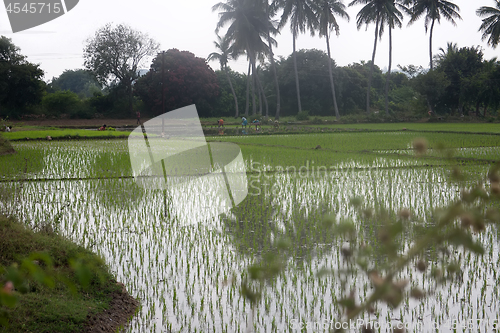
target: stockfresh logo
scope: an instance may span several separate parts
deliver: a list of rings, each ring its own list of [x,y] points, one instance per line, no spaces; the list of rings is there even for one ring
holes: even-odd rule
[[[161,115],[149,120],[133,130],[128,139],[128,145],[132,170],[136,183],[147,191],[158,192],[164,192],[165,211],[171,220],[182,226],[186,226],[210,220],[223,213],[227,213],[245,199],[248,193],[246,169],[242,154],[239,148],[236,144],[225,142],[206,142],[195,105],[190,105]]]
[[[36,0],[32,1],[20,0],[4,0],[4,2],[11,26],[13,33],[19,32],[25,30],[38,26],[53,20],[65,14],[74,8],[78,4],[79,0]]]

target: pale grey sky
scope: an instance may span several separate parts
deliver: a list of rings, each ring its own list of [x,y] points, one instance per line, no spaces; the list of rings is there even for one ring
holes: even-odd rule
[[[197,0],[168,1],[149,0],[137,1],[123,0],[119,1],[107,0],[80,0],[77,6],[62,17],[37,27],[14,34],[11,31],[5,7],[0,7],[0,34],[12,39],[29,61],[40,64],[45,73],[45,81],[59,75],[66,69],[83,68],[83,49],[86,39],[94,34],[97,29],[110,22],[128,24],[134,28],[146,33],[160,43],[162,51],[172,48],[189,51],[200,57],[205,57],[215,50],[213,44],[218,15],[210,9],[217,1]],[[457,21],[456,28],[445,20],[434,27],[433,50],[435,55],[441,47],[445,48],[447,42],[454,42],[460,46],[483,46],[486,60],[500,55],[500,47],[495,50],[481,41],[481,34],[478,30],[482,20],[474,13],[479,6],[494,6],[494,0],[455,0],[454,3],[460,6],[462,19]],[[362,6],[348,7],[348,12],[351,18],[350,22],[340,20],[340,37],[331,36],[332,57],[339,65],[344,66],[354,62],[371,59],[374,37],[374,26],[364,27],[358,31],[356,27],[356,15]],[[406,16],[403,28],[393,31],[393,66],[413,64],[428,67],[428,34],[425,34],[423,18],[408,28]],[[277,38],[278,46],[274,53],[278,56],[288,56],[292,51],[292,38],[289,27],[285,27]],[[305,34],[297,39],[297,49],[314,48],[325,50],[326,46],[325,40]],[[388,36],[387,31],[378,44],[375,63],[384,70],[388,64]],[[241,57],[238,61],[229,63],[232,68],[244,73],[247,68],[245,57]],[[212,68],[218,69],[219,63],[211,62]],[[149,68],[150,58],[143,67]]]

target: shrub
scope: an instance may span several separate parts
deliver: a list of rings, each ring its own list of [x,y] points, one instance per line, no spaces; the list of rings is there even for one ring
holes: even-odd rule
[[[42,101],[42,105],[45,110],[46,114],[50,115],[57,116],[64,113],[72,113],[73,110],[81,106],[81,102],[78,96],[74,93],[70,91],[57,91],[57,92],[49,94],[43,97]]]
[[[309,111],[306,111],[304,110],[300,112],[296,115],[296,120],[301,121],[309,120]]]
[[[319,117],[315,117],[311,122],[313,124],[323,124],[324,122]]]

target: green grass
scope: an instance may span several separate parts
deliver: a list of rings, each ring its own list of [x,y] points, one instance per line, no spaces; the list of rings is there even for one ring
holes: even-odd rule
[[[459,132],[482,133],[500,133],[500,124],[496,123],[375,123],[373,124],[365,123],[359,124],[320,124],[322,125],[307,124],[308,127],[351,129],[397,131],[401,130],[405,128],[412,131],[426,131]]]
[[[37,139],[45,139],[48,135],[54,139],[63,138],[94,138],[121,137],[125,138],[129,136],[130,132],[110,131],[100,131],[80,129],[46,129],[42,130],[35,130],[19,131],[4,133],[6,139],[12,141],[30,139],[32,140]]]
[[[84,257],[88,260],[98,263],[96,275],[92,278],[89,288],[85,289],[78,287],[76,293],[72,293],[65,283],[57,282],[54,288],[50,288],[33,280],[28,280],[26,293],[15,292],[19,295],[19,301],[14,308],[6,308],[10,317],[8,328],[0,328],[0,332],[49,332],[54,333],[81,332],[89,314],[102,311],[107,308],[111,299],[110,294],[118,290],[116,283],[108,271],[102,260],[87,250],[53,233],[41,232],[33,232],[13,219],[0,216],[0,266],[7,267],[15,263],[19,263],[33,252],[41,252],[50,255],[53,261],[52,276],[58,276],[60,282],[63,278],[77,286],[77,278],[69,266],[70,258]],[[0,285],[6,283],[0,274]],[[97,275],[101,275],[105,280],[101,282]]]
[[[445,133],[426,133],[408,132],[347,132],[316,134],[288,135],[262,136],[247,136],[231,137],[211,138],[211,140],[218,141],[227,141],[236,143],[260,145],[267,145],[313,149],[319,145],[323,149],[327,149],[339,152],[362,152],[386,149],[407,149],[411,148],[411,143],[415,138],[424,137],[429,141],[429,148],[436,147],[439,142],[449,148],[482,147],[500,147],[500,136],[492,135]]]

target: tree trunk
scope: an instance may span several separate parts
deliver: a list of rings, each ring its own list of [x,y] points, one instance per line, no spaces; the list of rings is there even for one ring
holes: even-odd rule
[[[258,86],[261,93],[260,95],[261,95],[264,102],[265,108],[265,113],[266,119],[268,118],[269,114],[269,110],[268,103],[261,81],[257,73],[256,77]],[[262,116],[262,111],[261,114]]]
[[[251,60],[252,72],[251,88],[252,94],[252,114],[253,116],[256,115],[257,111],[256,106],[256,100],[255,81],[255,65],[253,57],[249,60]]]
[[[298,104],[298,112],[300,113],[302,111],[300,95],[300,91],[298,74],[296,56],[296,35],[294,31],[293,36],[293,58],[295,75],[296,83],[297,98]]]
[[[433,29],[435,21],[434,19],[433,19],[430,30],[429,45],[429,50],[430,64],[430,68],[431,72],[433,70],[432,43]],[[427,102],[429,109],[429,111],[432,113],[430,114],[434,114],[434,112],[432,104],[429,100],[428,96],[427,98]]]
[[[268,32],[268,40],[270,55],[271,66],[273,73],[275,84],[275,85],[277,100],[276,110],[275,119],[279,119],[280,115],[280,93],[278,80],[276,68],[274,59],[274,55],[272,50],[272,46],[271,39],[269,31]],[[267,115],[267,110],[266,112],[266,117]]]
[[[239,111],[237,97],[234,90],[231,79],[230,78],[227,68],[227,65],[225,65],[224,71],[228,80],[228,81],[230,85],[231,91],[233,95],[235,104],[235,117],[236,119],[239,115]]]
[[[339,120],[340,118],[336,97],[334,84],[331,60],[331,55],[329,41],[329,39],[328,30],[325,36],[326,40],[328,56],[328,65],[330,80],[334,107],[336,119]]]
[[[133,104],[133,96],[132,83],[133,79],[131,78],[129,81],[128,85],[129,95],[129,111],[131,116],[134,117]]]
[[[432,43],[433,29],[435,21],[433,18],[430,30],[429,44],[429,48],[430,66],[430,70],[433,70],[433,64],[432,47]]]
[[[259,74],[255,73],[255,78],[256,86],[258,93],[259,108],[258,114],[262,116],[263,112],[262,103],[262,91],[261,91],[257,75]]]
[[[371,65],[369,74],[367,91],[366,106],[366,111],[368,115],[370,112],[370,102],[371,82],[372,76],[374,68],[374,62],[376,51],[377,42],[378,38],[379,18],[377,17],[375,32],[375,36],[374,47],[372,55]]]
[[[385,96],[385,106],[386,114],[389,115],[389,102],[388,98],[389,86],[391,72],[392,58],[392,29],[390,25],[389,26],[389,60],[388,71],[386,75]]]
[[[249,65],[247,77],[247,81],[246,96],[245,114],[245,117],[248,117],[249,109],[249,93],[250,79],[251,65],[251,61],[249,61]]]

